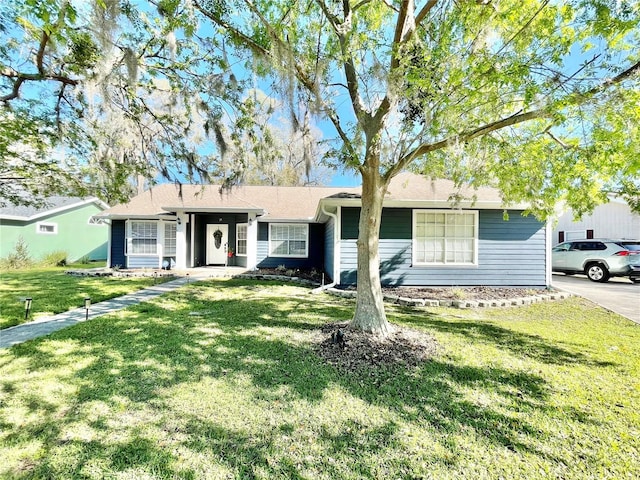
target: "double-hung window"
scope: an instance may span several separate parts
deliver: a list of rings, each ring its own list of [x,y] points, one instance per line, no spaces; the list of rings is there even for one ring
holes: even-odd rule
[[[477,265],[478,216],[478,211],[415,210],[413,217],[413,265]]]
[[[236,252],[235,252],[237,256],[247,256],[247,232],[248,224],[237,224],[236,227]]]
[[[128,254],[147,255],[152,255],[157,254],[158,232],[158,222],[144,221],[132,221],[130,224],[129,247]]]
[[[304,258],[308,257],[308,224],[270,224],[269,237],[269,255],[275,257],[295,257]]]

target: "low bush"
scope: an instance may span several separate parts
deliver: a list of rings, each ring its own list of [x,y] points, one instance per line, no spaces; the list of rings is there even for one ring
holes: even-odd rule
[[[0,268],[7,269],[21,269],[29,267],[34,263],[31,258],[24,238],[20,236],[17,240],[14,249],[6,258],[0,259]]]
[[[66,266],[68,262],[67,257],[68,255],[66,251],[54,251],[45,255],[42,259],[40,263],[43,266],[48,267],[52,267],[56,266],[59,267]]]

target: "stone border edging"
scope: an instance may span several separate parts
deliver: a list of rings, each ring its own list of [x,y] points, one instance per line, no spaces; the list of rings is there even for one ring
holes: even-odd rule
[[[504,307],[530,305],[536,303],[565,299],[574,295],[568,292],[554,292],[554,293],[535,295],[498,300],[494,299],[490,300],[447,300],[425,299],[417,299],[392,295],[384,294],[382,299],[386,302],[403,306],[418,307],[452,307],[461,309],[474,308]],[[325,289],[326,293],[345,298],[355,298],[356,292],[352,290],[345,290],[334,288]]]
[[[144,271],[137,272],[102,269],[101,270],[85,269],[78,269],[74,270],[65,270],[65,275],[78,276],[111,277],[122,278],[150,278],[157,277],[155,278],[168,277],[178,277],[174,272],[168,271]]]

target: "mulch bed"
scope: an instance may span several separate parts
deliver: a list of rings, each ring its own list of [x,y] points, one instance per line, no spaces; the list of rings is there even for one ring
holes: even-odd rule
[[[315,350],[318,355],[328,363],[343,371],[350,371],[366,369],[373,367],[403,366],[408,367],[418,366],[433,357],[437,353],[439,347],[435,339],[429,334],[403,327],[393,325],[393,332],[384,338],[349,328],[348,322],[324,324],[316,336]]]
[[[525,288],[491,287],[477,286],[479,287],[405,287],[383,288],[383,294],[395,295],[407,298],[418,299],[459,300],[499,300],[541,294],[550,293],[550,290],[542,288]]]
[[[269,275],[280,276],[295,277],[315,282],[319,284],[322,282],[322,272],[314,269],[310,270],[306,269],[289,269],[267,268],[259,268],[258,273],[262,275]],[[331,279],[325,274],[325,284],[330,283]]]

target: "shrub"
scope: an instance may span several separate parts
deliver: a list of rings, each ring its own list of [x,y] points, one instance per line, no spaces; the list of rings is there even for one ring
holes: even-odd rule
[[[13,251],[6,258],[1,260],[1,267],[8,269],[19,269],[26,268],[32,265],[32,260],[28,252],[28,249],[23,237],[21,236],[18,238]]]
[[[453,288],[452,288],[451,292],[455,299],[464,300],[468,297],[468,291],[467,293],[464,289],[457,287]]]
[[[45,255],[42,259],[40,263],[44,266],[66,266],[68,262],[67,261],[67,251],[54,251]]]
[[[90,258],[88,255],[84,255],[84,256],[80,258],[78,262],[81,264],[86,265],[90,264],[91,262]]]

